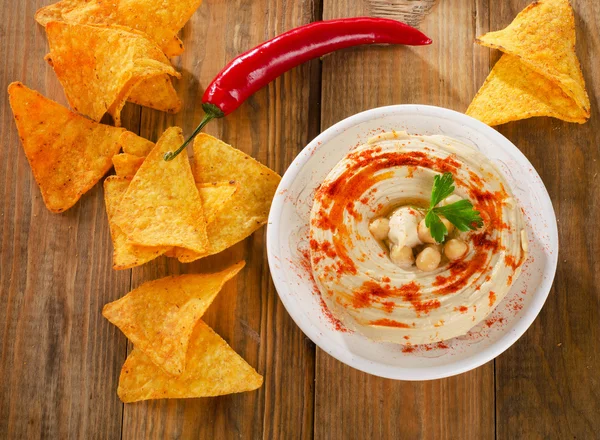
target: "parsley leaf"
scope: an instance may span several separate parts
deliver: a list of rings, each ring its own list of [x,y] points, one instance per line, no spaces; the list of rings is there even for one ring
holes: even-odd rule
[[[425,225],[429,228],[431,235],[437,243],[441,243],[444,239],[444,237],[448,234],[448,230],[437,214],[433,210],[429,210],[425,217]]]
[[[441,219],[440,215],[444,217],[458,229],[464,232],[483,226],[483,221],[480,215],[479,211],[474,210],[473,205],[469,200],[461,200],[445,206],[437,207],[438,204],[453,193],[455,189],[454,182],[452,174],[448,172],[434,177],[430,206],[425,217],[425,225],[429,228],[431,235],[437,243],[441,243],[449,232]]]
[[[455,188],[452,174],[448,172],[441,175],[443,176],[437,175],[434,177],[434,181],[431,198],[430,205],[430,209],[432,209],[439,203],[454,192]]]
[[[451,204],[441,207],[437,207],[432,210],[437,214],[442,215],[458,229],[464,232],[475,229],[482,226],[483,222],[479,212],[473,209],[473,204],[468,200],[461,200]]]

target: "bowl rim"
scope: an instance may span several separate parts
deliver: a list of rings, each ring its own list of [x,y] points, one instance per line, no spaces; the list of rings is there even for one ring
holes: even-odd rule
[[[277,242],[280,226],[277,220],[283,208],[285,197],[281,194],[281,190],[289,187],[315,152],[326,145],[333,138],[347,129],[370,120],[400,112],[414,111],[427,113],[428,116],[451,118],[481,133],[497,142],[504,143],[519,159],[530,165],[532,175],[539,180],[544,204],[548,205],[548,221],[550,239],[556,243],[556,249],[549,257],[545,267],[552,272],[548,287],[542,294],[536,295],[511,330],[490,345],[478,351],[471,356],[445,365],[430,367],[409,368],[382,364],[376,364],[362,357],[357,358],[352,353],[337,346],[326,337],[321,337],[315,327],[296,316],[290,311],[292,305],[288,295],[280,292],[287,292],[288,286],[276,277],[271,277],[279,297],[289,315],[305,335],[320,348],[341,362],[351,367],[369,374],[390,379],[410,381],[420,381],[440,379],[464,373],[479,367],[496,358],[510,347],[527,331],[539,314],[552,288],[557,269],[559,244],[557,223],[554,209],[545,185],[536,170],[521,150],[507,138],[493,128],[465,114],[442,107],[420,104],[400,104],[373,108],[350,116],[336,123],[319,134],[301,150],[286,170],[277,189],[270,209],[266,235],[267,256],[270,271],[274,273],[283,270],[278,268],[274,256],[271,251],[271,243]]]

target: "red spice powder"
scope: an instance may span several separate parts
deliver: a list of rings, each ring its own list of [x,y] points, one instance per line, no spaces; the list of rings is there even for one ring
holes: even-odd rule
[[[510,267],[514,270],[516,270],[519,266],[520,263],[517,262],[514,256],[510,255],[506,255],[505,257],[505,261],[506,265]]]
[[[313,275],[311,266],[310,261],[310,251],[306,250],[301,250],[301,254],[303,258],[300,260],[300,264],[305,273],[308,275],[313,287],[313,295],[318,295],[319,299],[319,303],[322,309],[323,314],[328,322],[330,323],[334,330],[342,332],[349,332],[349,330],[344,326],[342,322],[335,317],[328,308],[325,302],[322,297]]]
[[[414,281],[406,284],[398,288],[393,288],[388,285],[383,286],[373,281],[366,281],[359,289],[355,291],[352,301],[353,308],[363,308],[371,306],[374,302],[383,303],[383,300],[390,297],[403,299],[403,301],[410,302],[418,316],[422,313],[427,314],[432,310],[440,307],[441,303],[437,299],[422,301],[420,292],[420,286]]]
[[[407,345],[403,347],[402,352],[405,353],[410,353],[414,352],[415,348],[411,345]]]
[[[361,214],[355,210],[355,203],[353,202],[348,202],[346,206],[346,208],[349,214],[358,221],[361,221],[362,219],[362,214]]]
[[[319,293],[319,299],[322,311],[327,320],[332,326],[336,331],[345,332],[349,332],[349,329],[346,328],[341,321],[336,318],[331,312],[327,306],[321,295]]]
[[[496,295],[494,291],[490,291],[489,294],[489,305],[490,307],[493,306],[496,300]]]
[[[375,325],[388,327],[405,328],[411,328],[408,324],[389,319],[385,318],[381,319],[375,320],[374,321],[370,321],[369,325]]]
[[[329,230],[333,232],[336,230],[335,225],[331,221],[327,213],[321,211],[316,214],[316,217],[311,220],[311,224],[315,227],[324,230]]]
[[[395,303],[391,301],[386,301],[381,303],[386,313],[392,313],[395,307]]]
[[[461,313],[466,313],[468,311],[468,307],[467,307],[463,305],[463,306],[458,307],[454,307],[454,311],[459,311]]]
[[[314,239],[310,239],[310,248],[314,255],[316,253],[322,253],[330,258],[336,258],[337,254],[331,242],[327,241],[320,243]]]
[[[504,318],[502,317],[495,317],[485,321],[487,327],[492,327],[494,324],[498,323],[502,324],[504,322]]]

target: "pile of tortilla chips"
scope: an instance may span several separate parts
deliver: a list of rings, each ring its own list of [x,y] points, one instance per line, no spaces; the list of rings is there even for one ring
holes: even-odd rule
[[[107,304],[103,310],[103,315],[120,329],[135,346],[123,366],[119,380],[118,394],[122,401],[127,402],[163,398],[182,398],[216,396],[253,390],[262,386],[263,378],[249,365],[218,335],[200,319],[226,282],[235,276],[245,266],[243,261],[219,273],[187,275],[168,277],[146,283],[115,302]]]
[[[271,202],[280,179],[279,175],[238,150],[208,135],[202,134],[195,140],[193,172],[187,155],[182,154],[167,163],[163,159],[165,152],[175,150],[183,141],[180,128],[174,127],[166,130],[156,145],[129,132],[123,133],[120,138],[124,153],[113,156],[116,173],[105,180],[105,200],[114,247],[114,269],[125,269],[143,264],[163,254],[177,258],[182,262],[190,262],[221,251],[242,240],[266,223]]]
[[[98,26],[64,23],[66,22],[49,22],[46,27],[50,51],[46,58],[53,68],[64,89],[70,105],[74,110],[98,121],[108,112],[113,118],[116,126],[120,126],[120,113],[126,101],[130,96],[136,102],[161,110],[174,112],[179,110],[180,103],[169,76],[180,77],[160,48],[144,34],[112,26]]]
[[[157,44],[168,57],[180,55],[183,51],[183,45],[177,34],[201,4],[203,0],[113,0],[109,1],[101,0],[63,0],[54,4],[43,7],[36,12],[35,17],[36,21],[44,26],[53,21],[62,21],[70,23],[87,24],[119,25],[143,32]]]
[[[201,0],[63,0],[37,10],[36,20],[46,28],[50,51],[46,58],[55,71],[73,112],[17,82],[9,86],[10,103],[23,146],[46,205],[51,212],[62,212],[74,205],[84,193],[94,186],[109,169],[123,142],[132,145],[132,151],[124,153],[136,154],[133,163],[121,154],[114,162],[120,174],[133,174],[132,169],[140,166],[151,142],[145,140],[131,141],[136,136],[121,129],[97,123],[107,112],[112,116],[116,126],[120,126],[120,113],[126,101],[168,112],[178,112],[182,106],[170,78],[180,76],[167,57],[181,54],[184,47],[176,35],[201,4]],[[113,182],[111,189],[117,191],[123,185]],[[75,113],[88,116],[90,120]]]
[[[180,78],[180,74],[171,65],[168,57],[182,54],[183,45],[177,34],[201,3],[201,0],[166,0],[158,2],[153,0],[64,0],[55,4],[44,7],[37,11],[35,19],[46,28],[50,49],[46,59],[50,63],[63,87],[70,105],[76,111],[99,122],[105,113],[112,115],[115,125],[120,126],[120,112],[127,101],[162,111],[174,113],[180,110],[181,104],[170,77]]]
[[[536,116],[550,116],[570,122],[585,123],[590,115],[590,104],[575,47],[576,40],[574,14],[568,0],[540,0],[533,3],[522,11],[508,27],[502,30],[485,34],[477,39],[477,43],[500,50],[504,53],[491,72],[467,110],[467,114],[480,120],[491,126]]]

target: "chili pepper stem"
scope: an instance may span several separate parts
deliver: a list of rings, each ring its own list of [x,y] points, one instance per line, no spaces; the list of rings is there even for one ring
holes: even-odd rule
[[[201,122],[191,135],[177,150],[173,152],[169,151],[164,154],[164,161],[171,161],[184,150],[187,146],[202,130],[210,121],[214,119],[223,117],[224,113],[216,106],[213,104],[207,103],[203,103],[202,107],[206,114],[205,115]]]

